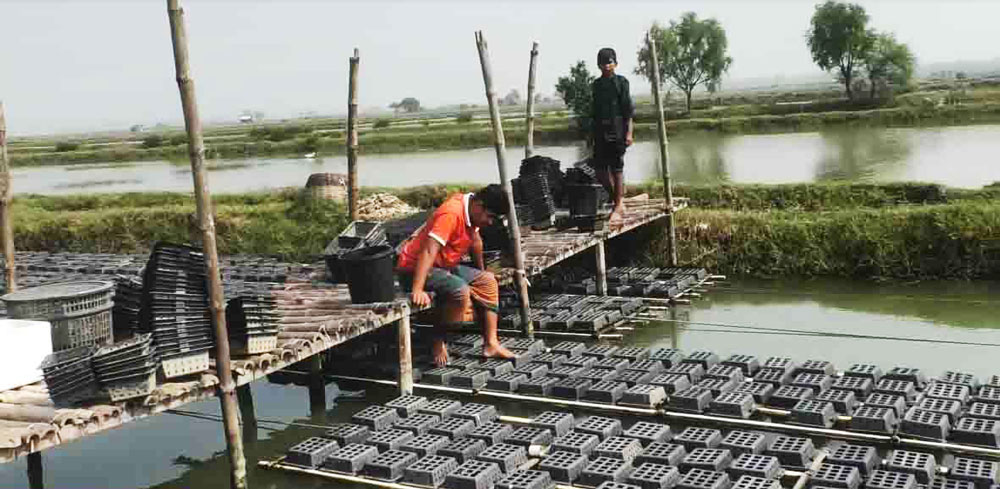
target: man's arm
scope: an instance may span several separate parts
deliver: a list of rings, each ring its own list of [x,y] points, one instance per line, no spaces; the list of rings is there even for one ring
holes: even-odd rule
[[[474,236],[472,250],[472,256],[474,264],[481,270],[486,270],[483,252],[483,244],[478,228],[474,232]]]
[[[424,307],[430,304],[431,300],[429,296],[424,290],[427,276],[434,263],[435,259],[441,248],[440,243],[433,239],[426,239],[417,257],[417,262],[413,274],[412,288],[410,299],[413,304],[419,307]]]
[[[625,140],[626,146],[630,146],[634,143],[633,135],[634,123],[632,117],[628,118],[626,135],[625,136]]]

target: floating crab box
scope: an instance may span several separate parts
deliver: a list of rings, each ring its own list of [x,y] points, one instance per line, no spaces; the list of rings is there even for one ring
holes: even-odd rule
[[[50,323],[43,321],[15,320],[4,319],[0,321],[0,344],[9,345],[17,345],[17,348],[6,348],[4,355],[0,356],[0,391],[16,388],[42,380],[43,376],[40,366],[46,356],[53,352],[50,329]]]

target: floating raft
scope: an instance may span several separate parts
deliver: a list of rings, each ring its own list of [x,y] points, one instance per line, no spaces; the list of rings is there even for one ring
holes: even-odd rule
[[[322,478],[395,489],[414,487],[440,487],[444,489],[551,489],[558,487],[596,487],[602,489],[767,489],[819,487],[846,489],[915,489],[919,487],[967,489],[988,489],[997,485],[1000,463],[994,459],[896,447],[888,452],[872,443],[831,441],[815,437],[783,434],[759,429],[721,429],[713,427],[669,425],[661,420],[623,420],[621,415],[579,415],[575,411],[547,410],[530,418],[503,416],[494,405],[405,395],[382,405],[372,405],[356,412],[349,423],[336,424],[320,436],[310,437],[289,448],[284,457],[258,463],[260,467]]]

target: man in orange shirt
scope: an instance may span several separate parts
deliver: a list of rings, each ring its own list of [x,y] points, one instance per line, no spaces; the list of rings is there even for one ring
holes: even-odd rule
[[[410,290],[410,299],[413,304],[422,307],[432,303],[427,291],[434,291],[443,314],[443,324],[437,325],[433,348],[434,363],[440,367],[447,363],[448,355],[444,332],[446,325],[460,323],[471,301],[478,309],[484,341],[483,355],[487,357],[512,358],[514,354],[500,345],[497,333],[499,294],[497,280],[493,274],[485,270],[482,242],[478,228],[491,225],[494,219],[505,214],[509,208],[507,199],[498,185],[492,184],[474,193],[452,195],[431,215],[423,226],[402,245],[397,264],[397,272],[403,287]],[[459,264],[460,260],[471,251],[476,268]]]

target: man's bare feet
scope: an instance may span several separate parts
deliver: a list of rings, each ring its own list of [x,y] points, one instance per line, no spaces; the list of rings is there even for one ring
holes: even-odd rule
[[[615,207],[610,215],[608,220],[609,224],[612,228],[622,226],[624,223],[624,219],[626,210],[624,204]]]
[[[510,359],[515,357],[515,354],[503,346],[498,343],[485,343],[483,347],[483,356],[490,358],[499,358]]]
[[[433,340],[432,347],[432,352],[434,365],[438,367],[444,367],[448,361],[448,354],[446,342],[443,339]]]

